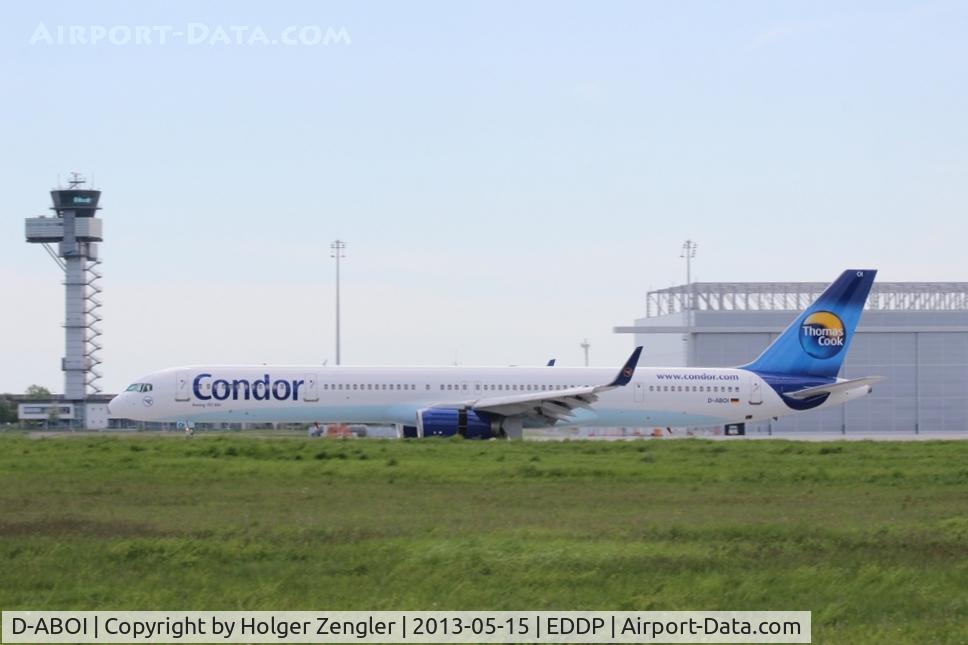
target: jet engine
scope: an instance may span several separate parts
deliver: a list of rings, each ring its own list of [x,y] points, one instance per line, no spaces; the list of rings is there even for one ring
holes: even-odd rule
[[[470,439],[486,439],[505,436],[500,418],[465,408],[449,409],[430,408],[421,410],[417,413],[417,426],[418,436],[424,437],[457,435]]]

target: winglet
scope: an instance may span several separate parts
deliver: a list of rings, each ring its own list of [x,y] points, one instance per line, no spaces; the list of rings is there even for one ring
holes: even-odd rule
[[[546,366],[549,367],[553,367],[555,364],[557,359],[553,358],[548,361]]]
[[[633,352],[614,380],[609,385],[609,387],[618,387],[627,385],[631,380],[633,376],[643,348],[642,346],[638,346]]]

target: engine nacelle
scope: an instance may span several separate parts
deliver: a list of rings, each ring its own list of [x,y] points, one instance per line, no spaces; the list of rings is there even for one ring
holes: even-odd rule
[[[419,436],[417,427],[408,425],[402,425],[397,435],[401,438],[416,438]]]
[[[503,436],[499,419],[483,413],[479,413],[465,408],[458,409],[430,409],[420,410],[417,414],[417,422],[418,436],[424,437],[457,435],[470,439],[486,439]]]

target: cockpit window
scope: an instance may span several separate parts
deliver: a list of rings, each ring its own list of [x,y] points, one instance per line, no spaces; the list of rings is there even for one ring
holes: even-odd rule
[[[151,384],[143,383],[137,383],[129,386],[125,391],[132,392],[147,392],[152,391],[153,387]]]

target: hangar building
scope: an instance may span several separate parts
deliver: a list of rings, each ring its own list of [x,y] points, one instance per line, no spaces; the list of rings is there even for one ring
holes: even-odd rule
[[[874,387],[873,393],[862,400],[827,410],[808,412],[748,426],[748,432],[836,431],[841,432],[928,432],[968,430],[968,282],[875,282],[840,376],[848,379],[876,375],[887,379]],[[646,315],[631,326],[615,327],[617,333],[634,334],[636,344],[644,345],[643,365],[732,367],[752,361],[827,287],[827,283],[693,283],[647,293]]]

